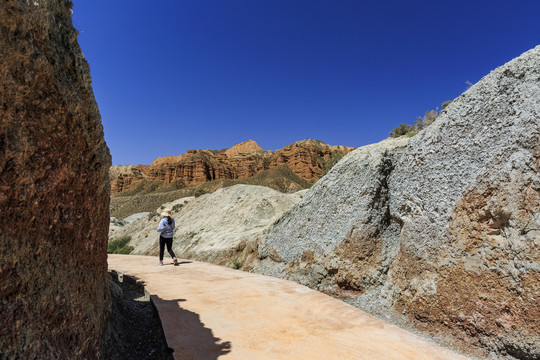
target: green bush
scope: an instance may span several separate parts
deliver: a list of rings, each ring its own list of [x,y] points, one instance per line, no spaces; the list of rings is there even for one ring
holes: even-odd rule
[[[400,124],[399,126],[391,130],[390,135],[391,136],[395,138],[407,134],[407,132],[409,132],[411,128],[411,126],[407,124]]]
[[[405,135],[410,138],[411,137],[412,137],[418,133],[420,131],[408,131]]]
[[[438,106],[435,110],[425,111],[424,117],[418,117],[412,126],[407,124],[401,124],[397,127],[391,130],[390,135],[395,138],[405,135],[411,137],[415,135],[422,130],[426,128],[432,124],[440,114]],[[443,108],[448,105],[452,101],[448,101],[443,104]]]
[[[241,269],[244,264],[244,261],[242,261],[237,258],[234,258],[232,262],[232,268],[235,269]]]
[[[135,249],[131,246],[127,245],[131,239],[131,237],[129,236],[125,236],[120,238],[114,239],[109,242],[108,245],[107,253],[110,254],[129,254]]]

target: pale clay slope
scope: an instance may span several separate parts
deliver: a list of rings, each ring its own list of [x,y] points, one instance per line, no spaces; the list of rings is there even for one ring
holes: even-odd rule
[[[172,208],[176,226],[173,244],[173,249],[178,257],[187,258],[211,262],[218,264],[229,264],[236,252],[242,250],[247,245],[253,244],[267,228],[293,206],[299,202],[305,191],[292,194],[284,194],[269,188],[251,185],[237,185],[230,187],[222,188],[213,193],[203,195],[197,198],[192,197],[179,199],[161,206],[156,212],[160,214],[164,208]],[[122,227],[117,226],[111,227],[111,238],[117,238],[123,236],[132,236],[129,245],[134,247],[133,254],[157,255],[159,234],[156,230],[161,217],[148,214],[137,219]],[[166,257],[170,256],[165,252]]]
[[[429,128],[410,139],[388,140],[352,151],[312,188],[303,200],[274,225],[262,240],[259,250],[261,261],[254,271],[294,280],[318,289],[348,289],[356,291],[357,298],[352,302],[371,312],[407,327],[415,327],[429,334],[436,334],[447,344],[465,339],[461,346],[478,346],[476,355],[487,356],[481,348],[493,352],[495,358],[540,358],[540,175],[540,47],[537,47],[492,72],[451,103]]]

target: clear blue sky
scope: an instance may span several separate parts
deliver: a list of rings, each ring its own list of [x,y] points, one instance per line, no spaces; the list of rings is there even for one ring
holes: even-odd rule
[[[165,0],[161,1],[75,0],[73,19],[75,27],[80,31],[79,43],[90,65],[94,91],[101,113],[107,142],[115,164],[148,164],[158,156],[177,155],[191,149],[222,149],[248,139],[256,140],[264,149],[275,150],[298,140],[313,138],[334,145],[361,146],[383,140],[398,123],[411,123],[424,112],[458,96],[467,89],[466,81],[474,83],[492,70],[540,43],[540,1],[467,1],[229,0]]]

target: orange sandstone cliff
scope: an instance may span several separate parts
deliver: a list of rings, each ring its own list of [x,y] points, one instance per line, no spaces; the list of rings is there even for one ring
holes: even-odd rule
[[[342,146],[331,146],[320,141],[308,139],[294,143],[276,151],[265,151],[256,142],[251,140],[235,145],[229,149],[219,151],[211,150],[190,150],[180,156],[169,156],[158,158],[149,165],[119,165],[111,167],[110,171],[111,187],[112,194],[130,190],[134,188],[143,181],[147,181],[165,185],[176,183],[183,185],[198,184],[214,180],[227,180],[248,178],[267,170],[285,165],[295,174],[306,181],[315,181],[322,177],[337,160],[355,148]]]

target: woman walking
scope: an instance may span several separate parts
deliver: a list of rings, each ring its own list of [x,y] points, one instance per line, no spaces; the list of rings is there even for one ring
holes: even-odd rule
[[[160,236],[159,243],[160,247],[159,258],[159,265],[163,266],[163,260],[165,244],[167,246],[167,250],[170,255],[173,259],[175,266],[178,266],[178,262],[172,249],[173,233],[175,226],[175,222],[171,215],[172,210],[166,208],[161,215],[163,217],[160,222],[157,231],[160,232]]]

